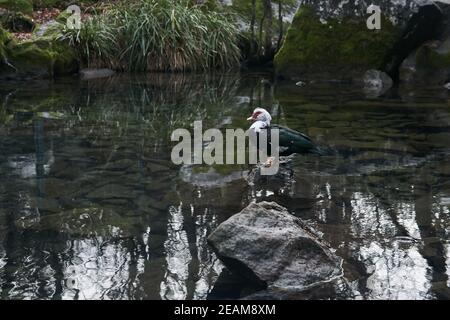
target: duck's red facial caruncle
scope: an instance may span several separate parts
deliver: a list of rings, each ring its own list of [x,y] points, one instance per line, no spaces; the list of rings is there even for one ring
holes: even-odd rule
[[[253,112],[252,116],[246,119],[249,121],[254,121],[258,120],[258,116],[263,112],[260,111],[257,111]]]
[[[252,116],[248,118],[247,119],[247,120],[252,121],[261,121],[265,122],[269,125],[272,118],[271,117],[269,113],[265,109],[261,108],[256,108],[253,112]]]

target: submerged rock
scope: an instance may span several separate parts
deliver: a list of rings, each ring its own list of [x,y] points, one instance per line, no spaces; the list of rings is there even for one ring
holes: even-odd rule
[[[301,292],[332,281],[342,277],[342,260],[335,255],[327,246],[320,241],[312,229],[308,227],[299,219],[288,213],[287,209],[273,202],[252,203],[240,212],[221,224],[209,237],[208,241],[220,259],[231,272],[241,276],[261,289],[266,288],[277,291]]]
[[[368,70],[365,74],[363,79],[364,83],[364,90],[368,97],[377,97],[385,93],[388,89],[392,87],[393,82],[389,75],[384,72],[377,70]]]
[[[129,237],[134,235],[141,231],[145,223],[144,218],[131,212],[123,212],[119,213],[112,209],[100,207],[89,207],[85,208],[78,208],[61,211],[54,213],[20,217],[15,222],[16,227],[23,230],[46,231],[50,231],[64,233],[74,236],[104,236],[116,238]]]

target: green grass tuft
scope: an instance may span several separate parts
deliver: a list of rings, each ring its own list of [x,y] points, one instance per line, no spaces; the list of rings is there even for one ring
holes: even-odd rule
[[[191,5],[190,1],[178,0],[143,0],[136,4],[124,3],[116,5],[103,14],[92,16],[83,22],[81,30],[74,30],[64,29],[62,38],[68,40],[77,50],[81,61],[90,67],[107,67],[125,71],[170,71],[175,72],[217,69],[228,69],[239,65],[240,51],[237,44],[239,31],[233,16],[221,12],[204,10],[199,6]]]

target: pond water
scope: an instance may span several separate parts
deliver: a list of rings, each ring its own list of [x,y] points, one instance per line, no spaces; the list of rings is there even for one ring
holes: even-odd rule
[[[219,224],[253,201],[276,201],[317,228],[336,253],[344,259],[345,276],[356,299],[450,299],[450,93],[440,87],[399,89],[377,98],[355,86],[319,83],[298,87],[291,83],[271,84],[260,80],[271,78],[266,74],[227,74],[214,76],[194,75],[164,75],[124,76],[86,81],[71,78],[50,82],[2,82],[0,93],[0,299],[208,299],[215,292],[223,299],[237,296],[216,286],[224,267],[206,243],[207,236]],[[245,179],[252,166],[175,166],[170,160],[172,129],[190,126],[194,120],[203,120],[204,128],[248,128],[246,119],[256,106],[268,107],[276,122],[304,132],[320,143],[337,151],[331,156],[297,155],[291,164],[292,178],[283,186],[267,183],[252,185]]]

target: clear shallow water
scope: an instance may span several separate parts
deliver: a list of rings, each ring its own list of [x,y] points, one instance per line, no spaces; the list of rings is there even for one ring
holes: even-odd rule
[[[269,85],[261,84],[264,74],[211,76],[153,75],[139,77],[123,76],[86,82],[66,78],[57,82],[1,83],[0,96],[0,298],[8,299],[205,299],[214,287],[223,267],[206,243],[207,236],[218,224],[239,211],[251,201],[273,200],[289,208],[295,215],[312,223],[344,260],[345,273],[357,299],[450,299],[450,216],[450,115],[449,94],[440,88],[402,89],[383,98],[371,98],[357,88],[332,84],[316,84],[302,88],[289,84]],[[275,122],[303,131],[319,142],[338,150],[334,157],[296,156],[293,161],[293,179],[283,186],[266,183],[250,186],[245,179],[250,166],[180,167],[170,163],[170,134],[174,128],[187,127],[195,120],[202,119],[205,127],[247,128],[246,118],[256,106],[270,106]],[[234,296],[215,287],[225,298]]]

